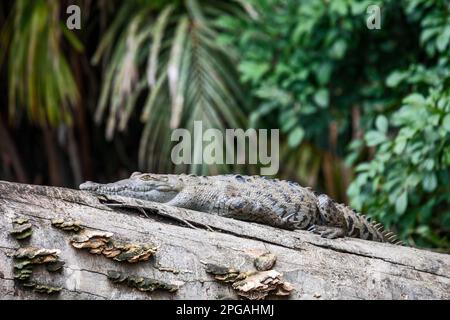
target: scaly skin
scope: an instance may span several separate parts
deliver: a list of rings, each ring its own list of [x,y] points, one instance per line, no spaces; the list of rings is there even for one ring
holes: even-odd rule
[[[267,178],[258,176],[227,175],[209,176],[181,175],[153,174],[134,172],[130,178],[107,184],[101,184],[90,182],[86,182],[80,185],[80,189],[100,194],[110,194],[135,198],[168,204],[174,206],[242,220],[256,222],[287,229],[306,229],[327,238],[336,238],[346,236],[382,242],[399,243],[392,233],[384,231],[381,225],[370,221],[364,216],[357,213],[343,204],[338,204],[326,195],[317,195],[309,188],[305,188],[294,182]]]

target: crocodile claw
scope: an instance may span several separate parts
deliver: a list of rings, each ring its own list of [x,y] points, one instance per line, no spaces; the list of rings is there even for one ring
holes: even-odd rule
[[[310,231],[316,234],[319,234],[322,238],[333,239],[343,237],[345,236],[345,231],[341,228],[337,227],[319,226],[314,225],[307,230]]]

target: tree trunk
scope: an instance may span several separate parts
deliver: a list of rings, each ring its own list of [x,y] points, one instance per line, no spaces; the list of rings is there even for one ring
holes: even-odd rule
[[[239,298],[237,290],[229,283],[221,282],[206,271],[208,263],[229,267],[245,272],[255,270],[254,259],[264,253],[269,252],[277,257],[273,270],[282,273],[282,281],[289,282],[293,288],[289,295],[275,297],[279,299],[450,299],[450,255],[423,250],[350,238],[331,240],[324,239],[305,231],[288,231],[261,225],[168,206],[161,204],[117,197],[97,197],[86,192],[60,188],[0,182],[0,265],[0,298],[7,299],[199,299]],[[86,249],[77,249],[71,239],[78,234],[55,227],[55,219],[61,219],[67,222],[79,219],[85,228],[81,235],[88,231],[109,232],[111,239],[135,243],[152,243],[156,245],[149,259],[140,251],[140,255],[118,256],[110,246],[108,252],[97,249],[97,254],[92,254]],[[47,286],[60,287],[60,291],[52,294],[38,292],[38,287],[31,288],[23,285],[23,281],[14,279],[14,267],[19,268],[17,264],[16,249],[30,247],[60,250],[59,257],[65,264],[59,272],[49,272],[40,266],[33,267],[32,279]],[[114,282],[107,277],[109,270],[119,271],[125,274],[146,277],[179,290],[169,290],[141,291],[136,288],[137,281]],[[33,232],[28,239],[18,240],[10,233],[14,221],[24,226],[24,221],[17,222],[17,218],[28,219]],[[120,206],[145,208],[140,210],[125,209]],[[137,257],[139,261],[132,263],[117,260],[130,260]],[[106,206],[105,201],[116,203],[116,207]],[[66,230],[78,225],[67,223]],[[99,242],[93,242],[90,248],[94,248]]]

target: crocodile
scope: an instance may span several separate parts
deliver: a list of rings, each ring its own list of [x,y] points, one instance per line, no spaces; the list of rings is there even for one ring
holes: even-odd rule
[[[165,174],[158,174],[135,172],[128,178],[111,183],[103,184],[88,181],[80,185],[80,189],[98,194],[106,194],[122,196],[157,202],[177,207],[199,211],[236,219],[260,223],[280,228],[293,230],[298,229],[308,230],[325,238],[331,239],[343,237],[350,237],[396,244],[402,244],[393,233],[385,230],[382,225],[359,213],[344,204],[338,203],[325,194],[318,194],[308,187],[304,187],[295,182],[268,178],[263,176],[225,175],[206,176]]]

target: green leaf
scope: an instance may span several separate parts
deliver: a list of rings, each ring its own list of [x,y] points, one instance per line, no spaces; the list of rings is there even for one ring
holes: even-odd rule
[[[370,168],[370,164],[368,163],[362,163],[358,165],[355,170],[356,170],[356,172],[368,171]]]
[[[262,63],[251,61],[243,61],[243,62],[239,64],[239,71],[243,74],[242,79],[245,83],[247,81],[256,82],[262,78],[265,73],[269,70],[270,66],[268,63]]]
[[[407,138],[403,136],[398,136],[395,141],[394,150],[395,153],[397,154],[401,154],[405,149],[407,142]]]
[[[292,103],[293,101],[292,96],[287,92],[281,89],[274,86],[261,86],[261,87],[255,90],[254,95],[260,98],[278,102],[282,105],[287,105]]]
[[[347,49],[347,44],[345,40],[341,39],[338,39],[333,45],[331,49],[330,56],[335,59],[340,59],[344,56]]]
[[[369,1],[350,1],[351,9],[352,14],[356,16],[366,13],[367,7],[373,2]]]
[[[297,147],[302,141],[304,137],[305,133],[303,128],[300,127],[296,127],[289,135],[288,141],[288,145],[293,148]]]
[[[386,135],[378,131],[368,131],[365,135],[365,140],[368,146],[375,146],[385,141],[386,139]]]
[[[347,13],[349,9],[347,6],[348,6],[347,1],[340,0],[336,0],[329,3],[330,7],[330,11],[336,12],[338,14],[342,16],[345,16]]]
[[[66,26],[63,24],[62,23],[61,30],[62,30],[64,35],[66,38],[70,43],[78,52],[82,52],[84,49],[84,47],[80,40],[77,37],[72,31],[68,30]]]
[[[317,105],[323,108],[324,108],[328,107],[329,101],[329,93],[327,89],[319,89],[314,95],[314,100]]]
[[[389,87],[395,87],[402,81],[406,78],[407,74],[403,72],[395,71],[388,76],[386,80],[386,85]]]
[[[430,171],[434,169],[434,165],[435,163],[433,159],[427,159],[424,163],[424,165],[425,169]]]
[[[439,27],[431,27],[433,28],[428,28],[424,29],[420,36],[420,40],[421,44],[427,43],[426,42],[437,34],[439,34],[441,28]]]
[[[437,37],[436,42],[436,46],[439,51],[442,52],[445,50],[448,45],[450,41],[450,26],[448,26],[444,29],[446,30],[443,32]]]
[[[415,173],[411,173],[406,180],[406,184],[410,187],[415,188],[422,180],[422,176],[419,174]]]
[[[281,128],[282,133],[283,132],[287,132],[290,131],[293,127],[297,125],[297,118],[293,117],[291,117],[285,122]]]
[[[448,114],[444,117],[442,125],[444,129],[448,132],[450,132],[450,114]]]
[[[414,106],[421,106],[425,105],[426,101],[424,97],[420,94],[416,93],[413,93],[405,98],[403,101],[403,103],[408,104]]]
[[[437,186],[437,179],[435,174],[433,173],[429,173],[425,175],[422,185],[425,191],[430,192],[435,190]]]
[[[430,232],[430,230],[428,226],[421,226],[416,229],[416,231],[419,235],[420,234],[424,236],[428,235]]]
[[[403,191],[403,192],[397,199],[395,203],[395,207],[396,213],[400,215],[404,213],[406,210],[408,203],[408,195],[407,191]]]
[[[385,134],[387,133],[388,126],[388,122],[387,118],[383,115],[379,115],[376,120],[376,126],[378,130],[379,131]]]
[[[318,81],[320,85],[325,85],[329,82],[332,70],[332,64],[330,63],[323,63],[317,68],[316,73],[317,81]]]

